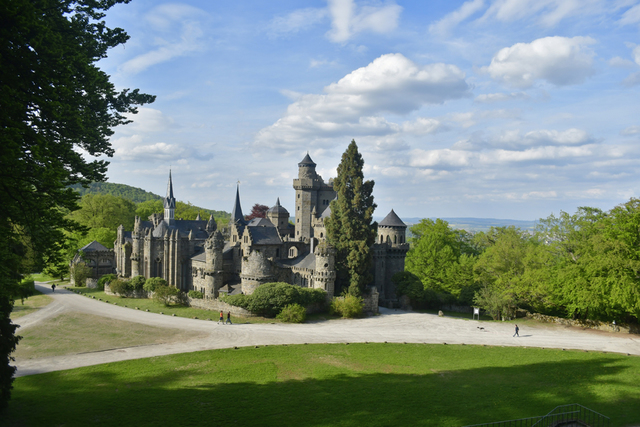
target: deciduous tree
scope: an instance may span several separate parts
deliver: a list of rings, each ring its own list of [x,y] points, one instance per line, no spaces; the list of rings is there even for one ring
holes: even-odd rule
[[[14,367],[10,366],[10,355],[16,344],[15,327],[9,319],[15,287],[24,271],[21,259],[27,251],[25,244],[31,245],[36,258],[58,259],[65,241],[62,229],[75,230],[79,225],[64,216],[76,209],[77,194],[69,185],[104,180],[108,162],[101,160],[88,161],[85,156],[113,155],[109,140],[114,126],[127,123],[126,113],[136,113],[136,105],[152,102],[154,97],[126,89],[118,93],[108,77],[95,63],[106,56],[108,49],[125,42],[129,38],[121,28],[109,29],[102,20],[105,11],[114,5],[129,0],[5,0],[0,3],[0,165],[0,198],[3,204],[0,213],[0,340],[0,407],[5,406],[9,397]]]

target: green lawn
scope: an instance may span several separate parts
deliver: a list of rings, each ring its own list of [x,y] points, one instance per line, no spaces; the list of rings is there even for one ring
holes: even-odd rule
[[[15,301],[12,311],[10,314],[10,318],[14,320],[26,315],[37,311],[41,308],[47,305],[53,301],[52,298],[37,291],[36,290],[36,294],[24,300],[24,304],[19,299]]]
[[[138,307],[139,310],[157,313],[162,313],[166,315],[175,315],[180,317],[217,320],[219,319],[219,312],[195,308],[176,305],[166,306],[151,299],[144,299],[124,298],[117,296],[108,295],[103,291],[82,287],[70,287],[69,289],[79,292],[88,297],[93,297],[98,300],[100,299],[105,302],[112,303],[134,309]],[[247,318],[241,317],[231,316],[232,323],[281,323],[276,319],[257,317],[251,317]],[[226,311],[223,319],[226,321]]]
[[[227,426],[459,426],[477,423],[543,415],[558,405],[579,403],[612,418],[611,427],[640,425],[640,357],[592,352],[454,345],[394,344],[322,345],[275,346],[208,351],[107,364],[16,379],[4,426],[120,426],[124,425]]]

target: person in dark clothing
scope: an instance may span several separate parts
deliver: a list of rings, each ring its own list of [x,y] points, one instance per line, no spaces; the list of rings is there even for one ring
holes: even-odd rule
[[[513,337],[518,336],[519,338],[519,328],[517,324],[515,326],[515,332],[513,336]]]
[[[55,292],[56,285],[54,284],[51,285],[52,291],[53,292]]]
[[[226,323],[231,324],[232,324],[231,320],[230,319],[231,316],[230,311],[227,314],[227,318]]]

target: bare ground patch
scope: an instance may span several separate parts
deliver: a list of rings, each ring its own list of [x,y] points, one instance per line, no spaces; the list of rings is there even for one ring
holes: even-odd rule
[[[191,332],[169,328],[162,328],[118,320],[77,312],[69,312],[50,319],[37,325],[20,330],[20,334],[23,338],[20,342],[14,354],[17,360],[22,360],[107,350],[111,349],[154,344],[163,344],[189,340],[207,335],[199,332]]]

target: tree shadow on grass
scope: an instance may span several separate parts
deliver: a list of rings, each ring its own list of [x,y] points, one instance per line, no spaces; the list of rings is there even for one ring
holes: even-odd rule
[[[392,425],[457,426],[543,415],[558,405],[579,403],[612,418],[612,427],[640,423],[640,360],[618,355],[531,349],[517,349],[514,354],[554,352],[544,362],[523,364],[500,359],[500,348],[477,347],[468,354],[481,360],[482,367],[449,369],[446,362],[447,354],[433,353],[434,346],[388,345],[389,357],[372,366],[366,357],[353,357],[366,344],[349,346],[349,352],[314,353],[313,346],[290,346],[284,353],[281,347],[248,348],[195,353],[117,363],[20,378],[16,382],[6,421],[8,426],[81,425],[199,426],[203,425],[316,426],[383,426]],[[447,352],[469,351],[471,346],[448,346]],[[402,351],[410,347],[415,348],[409,357]],[[296,367],[296,360],[300,360],[303,368]]]

